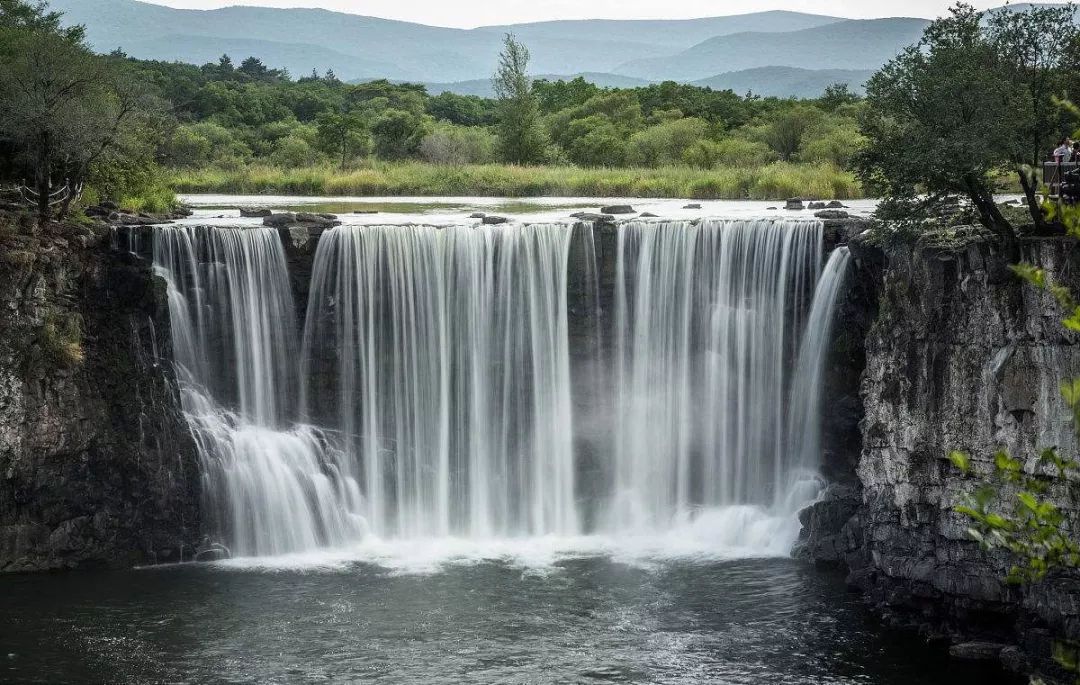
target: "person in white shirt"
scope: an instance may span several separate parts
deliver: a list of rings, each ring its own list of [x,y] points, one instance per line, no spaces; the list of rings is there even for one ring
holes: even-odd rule
[[[1061,140],[1058,147],[1053,151],[1054,161],[1058,163],[1062,163],[1070,161],[1072,154],[1071,141],[1067,138]]]

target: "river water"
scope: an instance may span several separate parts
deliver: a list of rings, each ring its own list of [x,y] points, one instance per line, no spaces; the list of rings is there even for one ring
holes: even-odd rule
[[[993,685],[1001,677],[959,665],[906,636],[887,632],[872,621],[855,596],[845,592],[841,577],[787,559],[666,561],[644,564],[593,556],[531,567],[518,561],[449,563],[438,570],[392,568],[366,563],[332,564],[300,570],[227,566],[167,567],[134,571],[7,577],[0,580],[0,680],[11,682],[217,682],[240,683],[334,682],[434,683],[680,683],[941,685],[971,682]]]

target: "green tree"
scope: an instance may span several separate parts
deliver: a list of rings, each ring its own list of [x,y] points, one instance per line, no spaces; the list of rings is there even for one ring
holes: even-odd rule
[[[19,30],[5,32],[7,50],[0,57],[0,137],[10,140],[32,169],[40,219],[45,222],[51,216],[50,196],[64,181],[76,186],[85,180],[93,164],[117,146],[135,125],[140,109],[137,87],[111,66],[105,58],[96,57],[80,44],[74,43],[66,35],[38,30]]]
[[[429,129],[424,117],[405,110],[390,109],[381,113],[371,124],[371,130],[375,151],[378,156],[385,159],[401,159],[409,156],[415,152]]]
[[[631,162],[637,165],[653,167],[671,165],[681,163],[686,150],[697,143],[706,139],[710,128],[706,121],[696,118],[684,118],[668,121],[635,133],[630,140]]]
[[[81,44],[84,39],[85,29],[81,26],[64,27],[62,23],[62,12],[50,11],[46,0],[0,0],[0,36],[4,30],[31,30],[54,35],[75,44]],[[6,41],[0,39],[0,52],[4,49]]]
[[[982,30],[982,15],[962,3],[953,8],[950,15],[931,23],[919,44],[908,48],[871,78],[867,87],[867,103],[860,129],[869,142],[856,157],[855,165],[864,184],[883,193],[886,208],[897,208],[910,217],[924,213],[950,194],[966,194],[977,211],[981,222],[998,237],[1008,253],[1016,255],[1016,233],[993,199],[991,175],[1016,157],[1022,117],[1018,91],[1001,76],[1001,58]]]
[[[316,118],[316,140],[321,149],[339,160],[341,168],[345,168],[351,159],[368,154],[371,147],[371,139],[363,119],[359,114],[350,112],[324,112]]]
[[[515,164],[527,164],[541,162],[545,157],[547,142],[541,123],[539,106],[527,71],[530,55],[528,49],[511,34],[506,34],[497,70],[493,78],[493,86],[497,99],[497,129],[501,157],[504,161]]]

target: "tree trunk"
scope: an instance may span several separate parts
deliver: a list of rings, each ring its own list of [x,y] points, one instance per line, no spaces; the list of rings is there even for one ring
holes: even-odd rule
[[[1010,222],[1002,215],[990,191],[982,180],[969,175],[964,178],[969,197],[979,214],[981,223],[998,237],[1007,260],[1017,264],[1020,258],[1019,243],[1014,229]]]
[[[1026,198],[1028,207],[1034,223],[1037,232],[1041,234],[1045,234],[1050,232],[1050,230],[1035,192],[1035,175],[1037,172],[1032,169],[1024,167],[1020,167],[1017,171],[1022,189]]]
[[[38,157],[35,172],[35,186],[36,186],[39,221],[43,226],[48,223],[50,216],[50,208],[51,180],[50,176],[51,158],[51,141],[49,132],[42,132],[39,137],[39,144]]]

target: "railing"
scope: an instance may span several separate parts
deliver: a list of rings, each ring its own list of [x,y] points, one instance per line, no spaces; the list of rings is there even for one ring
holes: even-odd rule
[[[64,185],[52,192],[48,196],[48,203],[49,207],[54,207],[63,203],[75,201],[81,196],[85,185],[81,182],[73,185],[68,180]],[[36,190],[28,186],[24,182],[15,188],[23,202],[30,206],[35,207],[39,206],[40,202],[41,196]]]
[[[1066,179],[1066,175],[1070,172],[1073,172],[1080,168],[1080,163],[1076,162],[1065,162],[1049,161],[1043,163],[1043,183],[1049,188],[1049,198],[1055,200],[1061,198],[1061,188]]]

